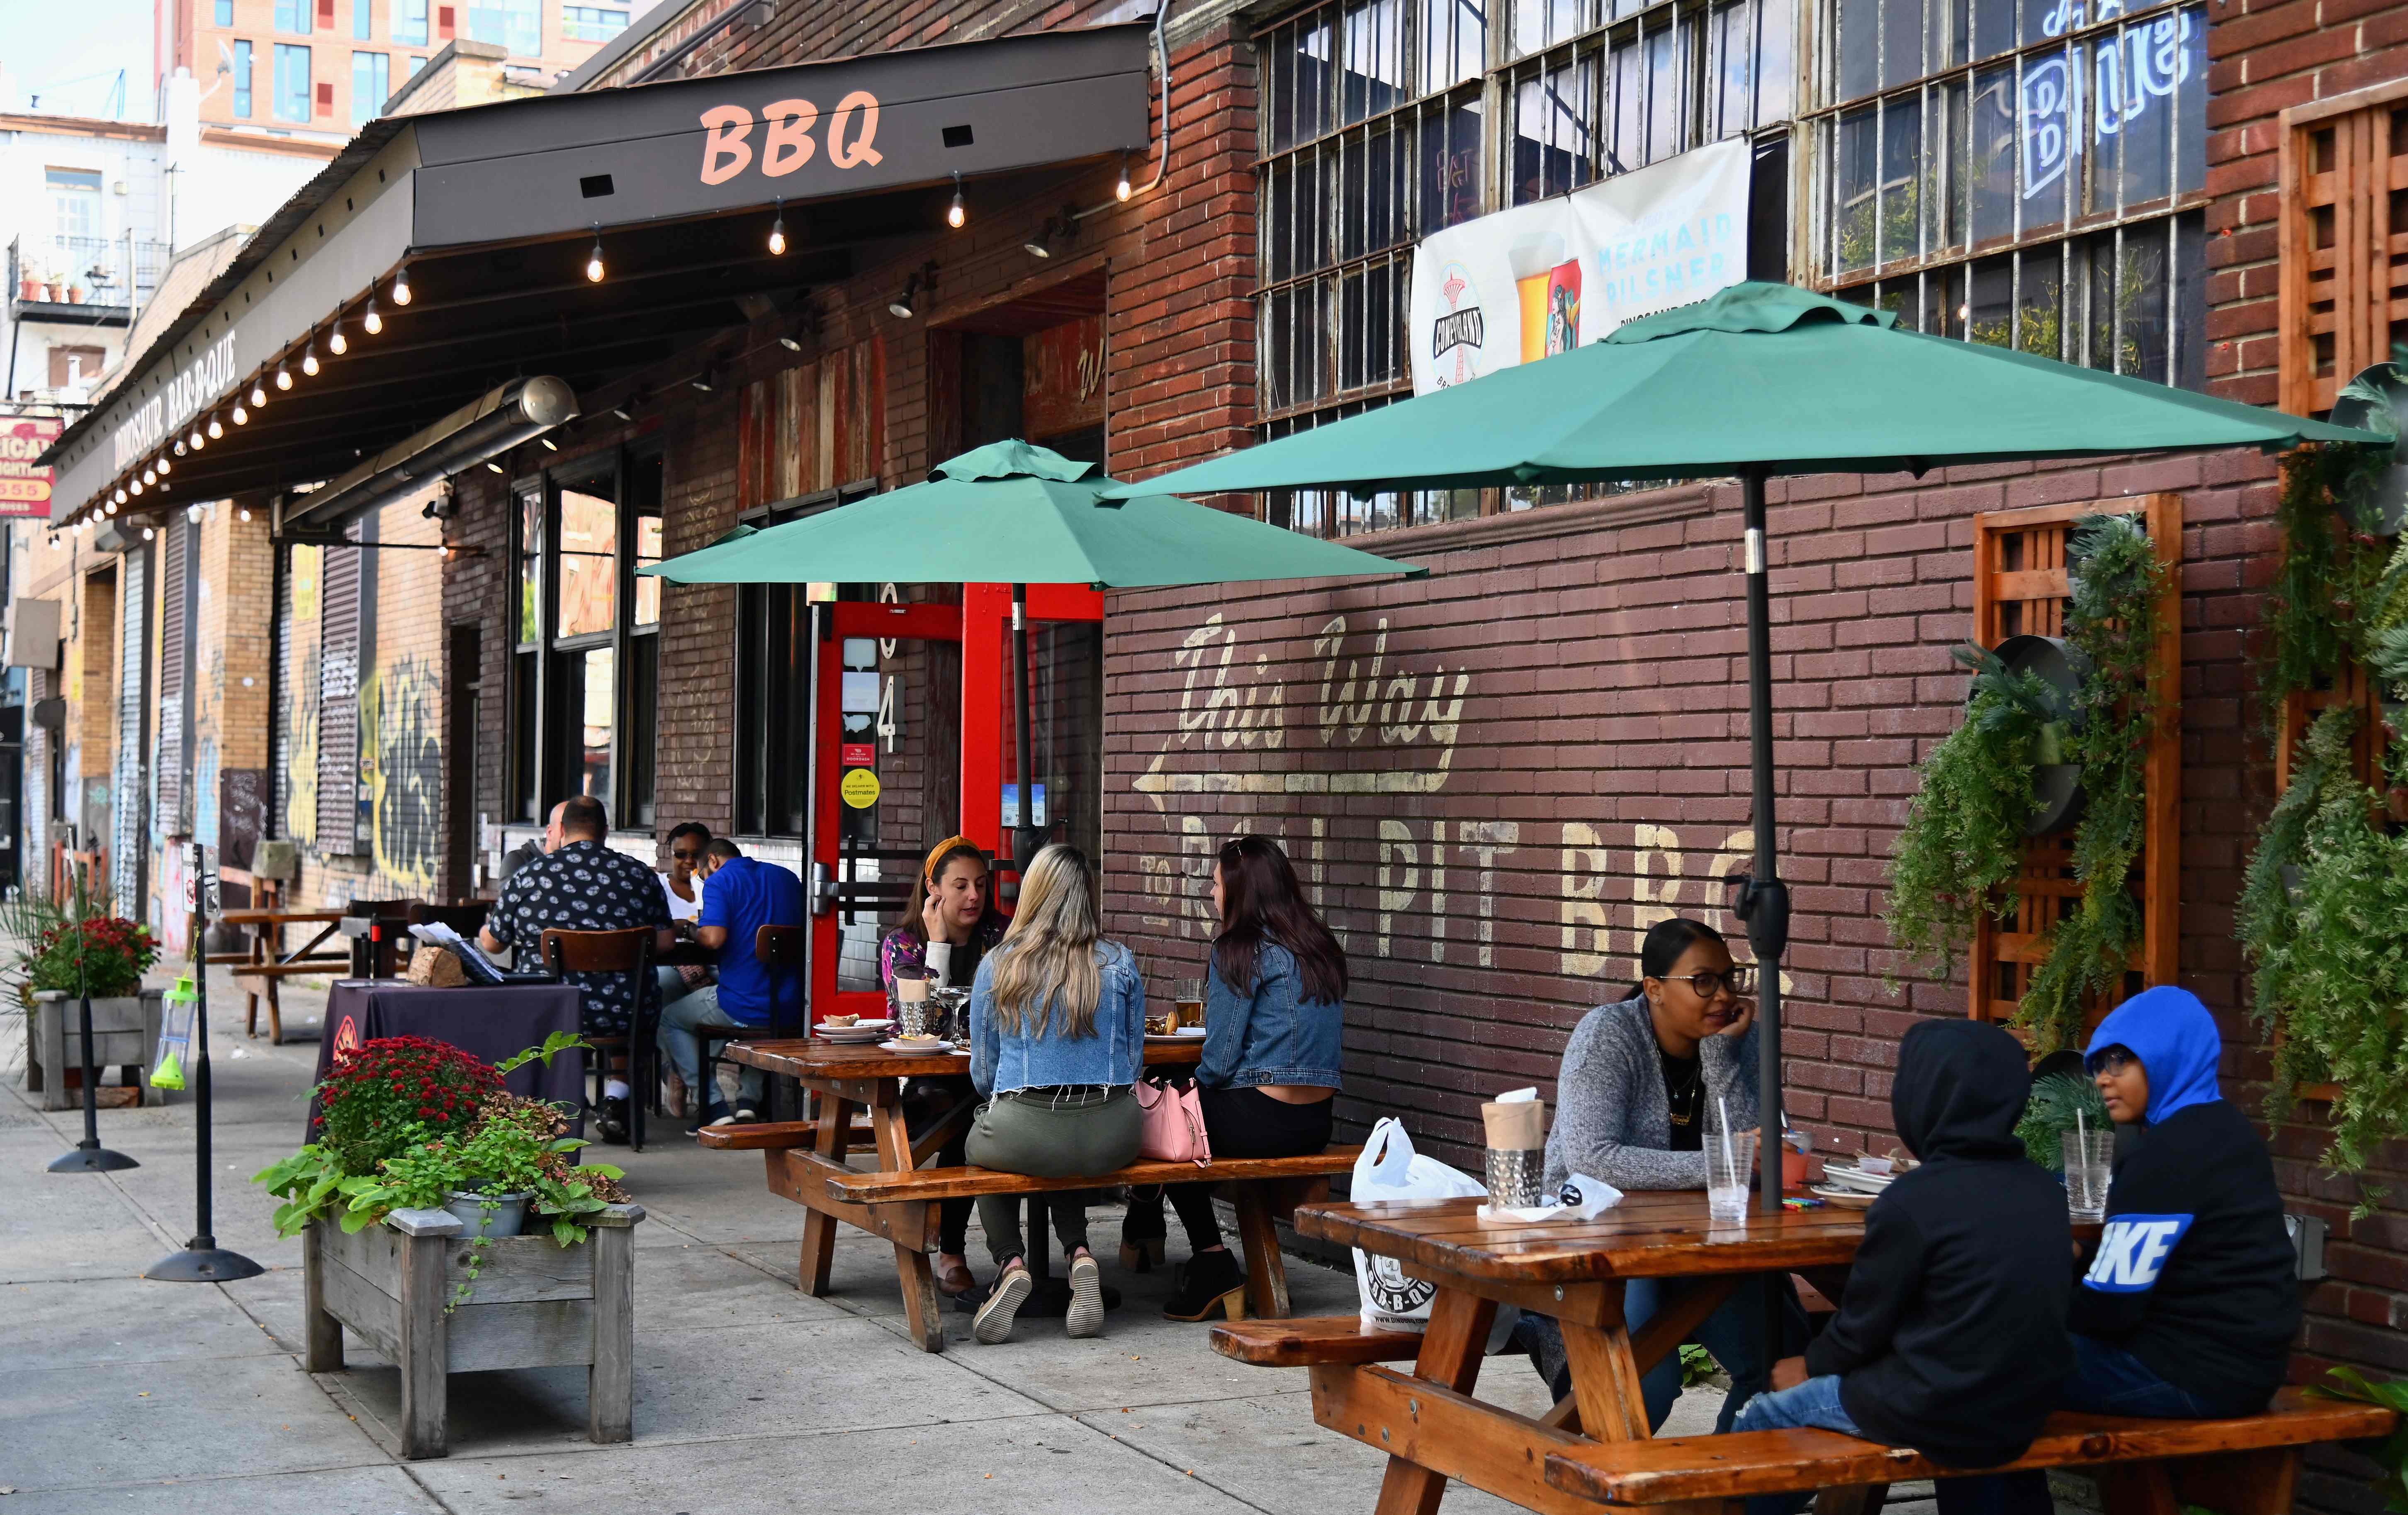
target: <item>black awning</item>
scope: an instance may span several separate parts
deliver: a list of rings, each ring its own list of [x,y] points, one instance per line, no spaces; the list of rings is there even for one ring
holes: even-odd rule
[[[998,181],[1014,198],[1067,193],[1084,166],[1144,150],[1149,122],[1148,26],[1136,24],[929,48],[584,94],[551,96],[373,123],[330,168],[293,198],[103,401],[53,446],[55,522],[95,509],[165,456],[173,471],[146,489],[142,505],[252,496],[332,478],[516,374],[556,374],[581,394],[850,273],[857,249],[891,238],[941,230],[954,181]],[[769,252],[771,219],[782,215],[787,252]],[[406,266],[410,300],[396,305],[392,276]],[[606,277],[590,281],[585,266],[598,238]],[[364,329],[372,298],[381,332]]]

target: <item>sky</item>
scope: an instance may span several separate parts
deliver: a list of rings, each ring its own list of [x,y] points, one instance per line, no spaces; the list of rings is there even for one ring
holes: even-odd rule
[[[28,109],[30,95],[39,94],[41,110],[97,116],[112,115],[117,71],[126,74],[124,114],[128,120],[155,120],[151,83],[153,0],[78,0],[66,7],[38,0],[0,0],[0,109]],[[74,25],[59,25],[62,16],[73,16]]]

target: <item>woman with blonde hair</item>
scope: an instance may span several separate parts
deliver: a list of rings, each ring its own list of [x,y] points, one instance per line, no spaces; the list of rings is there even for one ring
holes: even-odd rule
[[[968,1162],[993,1170],[1054,1178],[1109,1174],[1138,1156],[1143,1117],[1133,1092],[1143,1057],[1144,988],[1134,957],[1124,945],[1099,938],[1096,882],[1085,856],[1071,846],[1057,844],[1040,850],[1023,876],[1016,911],[1000,944],[979,963],[969,1007],[972,1080],[984,1104],[968,1138]],[[974,1334],[982,1344],[1005,1341],[1032,1290],[1016,1196],[982,1196],[978,1212],[1000,1276],[975,1318]],[[1104,1311],[1098,1265],[1088,1249],[1084,1206],[1056,1203],[1053,1208],[1055,1230],[1069,1262],[1068,1335],[1099,1335]]]

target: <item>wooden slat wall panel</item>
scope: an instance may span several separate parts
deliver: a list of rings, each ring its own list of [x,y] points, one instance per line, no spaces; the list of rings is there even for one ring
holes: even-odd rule
[[[873,339],[854,344],[751,382],[744,391],[739,408],[738,508],[746,510],[879,478],[884,453],[883,403],[885,370],[882,342]]]
[[[2408,243],[2393,246],[2403,231],[2393,215],[2393,195],[2408,182],[2408,114],[2396,102],[2379,101],[2358,109],[2285,125],[2280,155],[2280,391],[2285,410],[2318,415],[2331,408],[2338,387],[2366,367],[2389,358],[2395,339],[2408,335]]]
[[[2172,572],[2151,678],[2163,714],[2147,758],[2147,827],[2143,850],[2131,884],[2143,902],[2144,939],[2130,966],[2143,987],[2176,982],[2178,971],[2181,609],[2178,590],[2183,504],[2176,495],[2151,495],[2139,501],[2151,539]],[[2067,605],[2066,556],[2073,521],[2085,515],[2129,508],[2130,502],[2114,500],[1980,514],[1975,517],[1974,640],[1989,648],[2016,634],[2063,636]],[[2073,878],[2071,833],[2032,841],[2018,886],[2019,906],[2004,923],[1980,916],[1971,957],[1971,1016],[2005,1022],[2014,1016],[2036,965],[2044,959],[2046,932],[2078,902],[2082,886]],[[2092,1020],[2110,1007],[2093,1006]]]

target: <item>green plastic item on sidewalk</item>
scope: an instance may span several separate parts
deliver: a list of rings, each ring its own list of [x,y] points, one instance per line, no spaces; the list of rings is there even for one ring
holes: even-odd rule
[[[179,1091],[187,1089],[184,1062],[189,1054],[198,994],[193,977],[181,974],[162,996],[162,1032],[148,1077],[151,1088]]]

